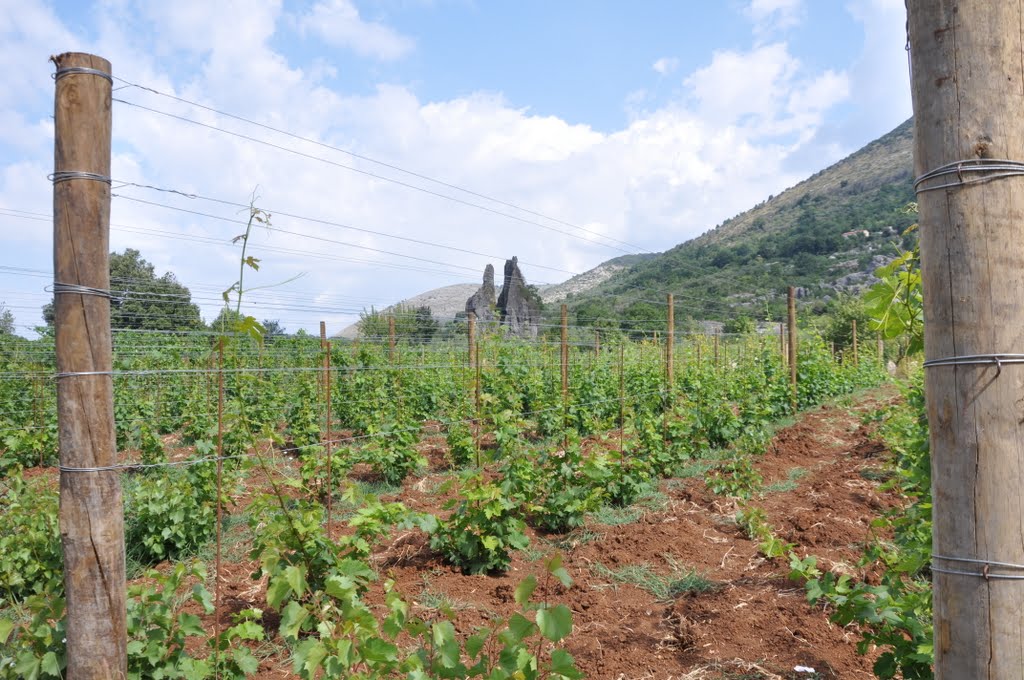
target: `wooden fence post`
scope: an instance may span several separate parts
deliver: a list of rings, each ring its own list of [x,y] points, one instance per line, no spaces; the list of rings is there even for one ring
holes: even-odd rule
[[[884,366],[884,341],[880,332],[876,336],[876,357],[880,366]]]
[[[674,295],[670,292],[667,296],[668,306],[666,340],[666,377],[667,387],[670,396],[674,386],[674,344],[675,340],[674,323]]]
[[[796,413],[798,406],[798,392],[797,381],[798,377],[797,354],[797,339],[796,316],[795,291],[794,286],[789,286],[787,298],[788,320],[788,360],[790,372],[790,382],[792,394],[791,401],[793,412]]]
[[[1019,234],[1024,205],[1024,181],[1018,168],[1024,159],[1024,130],[1020,123],[1024,48],[1020,32],[1024,11],[1019,3],[909,0],[907,26],[912,59],[915,165],[923,291],[926,402],[929,422],[933,499],[933,577],[935,677],[939,680],[1019,678],[1024,664],[1024,581],[1024,546],[1020,530],[1024,506],[1020,491],[1024,463],[1021,406],[1022,366],[996,363],[995,354],[1024,352],[1024,243]]]
[[[326,502],[326,519],[327,535],[331,536],[332,524],[332,465],[333,461],[332,422],[331,367],[331,342],[327,339],[325,322],[321,320],[321,346],[323,353],[323,381],[326,398],[326,408],[325,435],[324,440],[327,459],[326,472],[327,497]]]
[[[113,402],[112,353],[109,298],[101,292],[109,290],[109,238],[112,80],[109,61],[84,53],[66,53],[53,58],[57,68],[54,115],[54,295],[60,459],[60,517],[66,600],[67,677],[71,680],[127,676],[126,593],[122,495],[119,469],[91,470],[117,465]]]
[[[568,325],[567,304],[561,304],[561,385],[563,408],[563,448],[567,448],[568,444],[568,402],[569,398],[568,381]]]
[[[395,360],[396,338],[396,332],[395,317],[393,313],[388,317],[389,335],[389,363],[394,364]]]
[[[858,344],[857,323],[856,319],[851,320],[852,326],[852,344],[853,362],[855,367],[859,365]]]
[[[476,317],[475,313],[471,312],[468,315],[468,328],[467,332],[468,346],[468,361],[470,368],[475,367],[476,347]]]

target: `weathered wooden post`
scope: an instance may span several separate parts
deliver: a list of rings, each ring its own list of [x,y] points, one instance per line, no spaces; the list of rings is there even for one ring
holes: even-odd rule
[[[674,384],[674,344],[675,340],[674,323],[674,295],[670,292],[667,296],[668,309],[667,316],[666,345],[666,376],[667,388],[671,396]]]
[[[331,355],[332,349],[330,341],[326,339],[325,323],[321,321],[321,343],[323,354],[323,376],[326,399],[326,412],[324,444],[327,458],[326,463],[326,484],[327,488],[326,509],[326,519],[327,535],[331,536],[332,524],[332,491],[333,487],[332,480],[333,452],[332,429],[331,361]]]
[[[856,319],[851,320],[852,328],[852,348],[853,362],[855,367],[859,365],[858,345],[857,324]]]
[[[109,61],[84,53],[65,53],[53,58],[56,65],[54,124],[55,145],[53,182],[55,335],[60,455],[60,520],[67,608],[67,676],[70,680],[126,677],[127,667],[125,556],[121,483],[117,463],[113,405],[112,349],[110,317],[109,241],[112,77]]]
[[[568,378],[568,362],[569,358],[568,351],[568,325],[567,304],[561,304],[561,385],[563,408],[563,448],[567,448],[568,444],[568,403],[569,399]]]
[[[476,317],[475,313],[471,312],[468,315],[468,363],[471,368],[475,366],[476,350]]]
[[[394,315],[393,313],[388,316],[389,340],[389,362],[393,365],[395,362],[396,336],[396,324]]]
[[[1024,127],[1021,122],[1024,50],[1020,28],[1024,23],[1024,10],[1019,3],[911,0],[907,3],[915,126],[914,136],[924,308],[926,388],[933,490],[933,581],[935,675],[940,680],[1020,678],[1024,662],[1024,543],[1021,539],[1021,519],[1024,514],[1024,439],[1021,408],[1024,367],[1016,365],[1024,354],[1024,245],[1019,233],[1024,214]]]
[[[792,392],[791,401],[793,412],[796,413],[798,406],[798,388],[797,341],[795,291],[794,286],[789,286],[787,298],[788,318],[788,361],[790,372],[790,383]]]

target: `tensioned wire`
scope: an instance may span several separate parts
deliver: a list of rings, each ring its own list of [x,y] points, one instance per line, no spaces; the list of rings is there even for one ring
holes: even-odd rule
[[[180,115],[146,106],[133,102],[114,97],[113,101],[128,106],[191,124],[229,136],[247,141],[306,159],[320,162],[331,166],[350,171],[384,181],[459,204],[523,223],[532,225],[592,244],[615,250],[624,254],[632,254],[632,252],[611,244],[593,240],[543,223],[536,220],[516,215],[438,192],[406,182],[364,170],[322,157],[252,136],[222,128]],[[600,234],[594,234],[600,238],[615,240]],[[574,227],[590,232],[581,227]]]
[[[223,460],[230,460],[255,457],[253,452],[231,456],[213,456],[200,459],[187,459],[179,461],[170,461],[163,463],[141,464],[124,463],[107,466],[89,467],[72,467],[56,466],[62,472],[94,472],[132,470],[165,467],[175,467],[185,465],[195,465]],[[422,432],[423,422],[415,426],[383,432],[355,435],[312,444],[274,449],[274,453],[292,453],[310,449],[369,440],[390,436],[396,431],[409,432]],[[667,395],[669,391],[662,389],[640,392],[634,392],[624,397],[618,396],[585,402],[570,401],[569,404],[578,407],[625,401],[635,401],[640,397],[655,395]],[[462,424],[469,425],[484,421],[484,417],[478,418],[474,417],[461,419],[442,421],[431,420],[443,426]],[[518,413],[519,416],[529,416],[547,412],[560,411],[564,409],[563,403],[555,406]]]

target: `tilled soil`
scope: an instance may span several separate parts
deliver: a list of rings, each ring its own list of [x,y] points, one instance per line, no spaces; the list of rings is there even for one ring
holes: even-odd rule
[[[563,642],[588,678],[631,679],[677,679],[870,678],[875,654],[857,655],[858,631],[830,623],[827,611],[807,604],[802,586],[789,580],[786,559],[766,559],[736,524],[737,501],[710,493],[702,476],[661,481],[659,495],[634,508],[635,521],[611,527],[592,518],[586,527],[564,536],[530,534],[532,549],[516,553],[510,571],[500,576],[465,576],[430,550],[427,537],[419,532],[396,533],[380,545],[373,559],[382,576],[390,578],[420,618],[439,618],[438,601],[454,610],[456,629],[464,635],[498,615],[507,616],[518,610],[513,597],[515,586],[529,573],[542,582],[534,597],[568,605],[573,610],[573,633]],[[861,396],[854,405],[831,405],[800,414],[795,423],[779,430],[755,466],[764,479],[761,493],[746,504],[763,510],[777,537],[796,546],[797,554],[817,556],[819,568],[854,573],[865,542],[871,538],[870,522],[900,501],[893,493],[879,491],[878,473],[887,454],[861,419],[891,397],[879,392]],[[227,612],[251,606],[265,608],[265,584],[250,581],[255,562],[223,560],[221,584]],[[626,568],[645,567],[656,576],[692,572],[704,578],[703,589],[661,598],[613,575]],[[437,464],[426,477],[407,481],[397,498],[413,509],[442,513],[443,501],[455,492],[440,486],[448,476]],[[560,552],[574,583],[568,589],[544,580],[544,559]],[[284,646],[261,663],[260,678],[293,677]],[[444,437],[427,435],[423,445],[440,461]],[[795,672],[795,666],[813,667],[818,676]],[[369,600],[380,603],[380,593],[373,592]]]

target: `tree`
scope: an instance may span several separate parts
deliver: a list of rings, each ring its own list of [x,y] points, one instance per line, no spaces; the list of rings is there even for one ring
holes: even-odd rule
[[[823,339],[827,342],[835,343],[836,347],[843,349],[852,346],[852,331],[853,321],[857,322],[859,329],[862,333],[869,330],[871,318],[862,298],[840,293],[836,298],[830,301],[827,309],[828,319],[823,332]]]
[[[142,258],[138,250],[128,248],[122,253],[111,253],[109,262],[112,294],[111,307],[111,328],[158,330],[185,330],[202,328],[203,324],[198,306],[192,303],[190,290],[180,283],[172,272],[167,272],[157,278],[154,265]],[[46,323],[51,326],[54,321],[53,303],[49,302],[43,308],[43,316]]]
[[[723,326],[723,332],[733,334],[745,334],[752,333],[755,329],[755,323],[749,316],[742,315],[727,320]]]
[[[264,319],[262,324],[265,330],[264,338],[271,338],[277,336],[281,336],[286,334],[286,329],[281,324],[279,320]]]
[[[15,330],[15,319],[11,310],[6,307],[6,303],[0,303],[0,336],[6,336],[13,335]]]
[[[363,311],[360,316],[359,326],[359,337],[369,340],[378,340],[387,338],[390,332],[389,318],[393,316],[395,320],[395,331],[396,339],[404,339],[413,343],[429,343],[437,333],[440,325],[433,317],[431,308],[427,305],[414,308],[399,305],[386,311],[379,311],[371,307],[370,311]]]
[[[667,320],[667,311],[650,303],[640,301],[630,304],[622,313],[621,328],[628,333],[633,340],[653,336],[656,332],[665,329]]]

